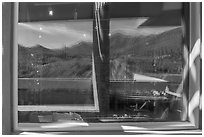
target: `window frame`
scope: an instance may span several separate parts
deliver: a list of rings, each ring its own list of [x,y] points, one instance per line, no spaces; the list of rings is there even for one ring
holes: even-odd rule
[[[69,131],[71,135],[80,131],[85,132],[90,131],[90,132],[94,131],[94,132],[98,131],[99,132],[114,131],[118,132],[120,131],[125,132],[124,127],[126,127],[126,131],[137,133],[147,132],[150,131],[151,133],[162,134],[168,133],[171,130],[175,130],[180,131],[188,129],[192,130],[196,130],[195,134],[201,134],[202,123],[198,120],[202,119],[201,112],[202,114],[202,109],[197,110],[194,115],[197,120],[193,123],[188,114],[187,117],[188,121],[184,122],[143,122],[121,123],[87,123],[90,125],[87,127],[79,127],[56,129],[51,128],[51,129],[47,128],[47,129],[40,127],[44,124],[37,124],[38,126],[34,128],[34,127],[27,128],[27,125],[25,124],[20,128],[18,123],[17,112],[18,112],[16,106],[18,104],[16,99],[17,93],[17,80],[18,78],[16,74],[18,73],[16,68],[18,60],[17,55],[16,43],[17,41],[16,37],[17,35],[18,10],[18,3],[11,3],[11,15],[12,21],[10,37],[4,39],[11,40],[11,44],[7,43],[3,44],[5,49],[4,56],[6,54],[10,55],[11,60],[7,59],[3,56],[3,61],[3,65],[4,65],[11,61],[11,63],[9,66],[12,72],[11,74],[11,78],[4,81],[3,80],[3,84],[6,82],[10,83],[11,88],[10,92],[13,96],[6,95],[4,94],[6,91],[3,86],[3,95],[5,95],[7,99],[11,100],[11,105],[7,106],[12,113],[10,113],[12,119],[9,130],[10,129],[12,130],[9,132],[14,134],[18,132],[29,131]],[[194,36],[191,32],[197,26],[195,25],[199,26],[196,30],[197,35],[201,36],[201,32],[199,32],[201,18],[198,14],[196,19],[200,21],[195,20],[191,20],[192,16],[196,16],[201,10],[201,3],[184,3],[184,7],[185,33],[185,44],[189,47],[193,47],[192,41]],[[193,93],[194,93],[188,83],[191,82],[191,77],[188,76],[187,82],[183,84],[187,87],[188,93]],[[6,72],[4,68],[3,73],[3,77],[9,75],[9,72]],[[199,107],[201,104],[201,94],[199,94],[200,99],[199,102]],[[9,119],[4,113],[3,118]],[[199,66],[200,72],[202,74],[201,66]],[[5,108],[5,100],[3,100],[3,105]],[[192,57],[188,53],[188,58]],[[187,109],[190,107],[188,102]],[[196,6],[200,7],[196,9]],[[201,64],[201,58],[199,63]],[[190,69],[188,65],[188,70]],[[200,82],[202,80],[200,77]],[[189,98],[189,94],[187,95]],[[201,90],[201,83],[200,88]],[[158,132],[163,131],[165,132]]]
[[[17,93],[17,95],[13,95],[15,96],[13,97],[17,96],[17,98],[14,98],[14,100],[17,104],[17,111],[22,111],[20,112],[27,111],[59,111],[82,112],[99,112],[98,99],[96,84],[95,74],[94,71],[95,73],[94,61],[92,61],[92,76],[90,81],[92,82],[93,86],[91,87],[93,90],[93,105],[64,105],[66,104],[60,105],[48,105],[50,104],[42,105],[18,105],[18,92],[19,91],[15,91],[15,94]],[[15,52],[14,55],[17,59],[15,60],[15,67],[18,68],[18,66],[16,63],[17,60],[17,64],[18,62],[18,54],[17,56]],[[18,10],[19,12],[19,3],[16,3],[16,7]],[[13,46],[15,47],[14,51],[18,51],[18,46]],[[17,19],[17,23],[19,19],[18,13],[16,13]],[[17,86],[16,90],[18,89],[18,82],[15,81],[15,84],[17,84]],[[48,79],[53,81],[56,79],[54,78],[50,78]],[[14,75],[17,75],[18,75],[18,71],[17,73],[16,69]],[[80,83],[81,82],[76,80],[76,81],[79,85]],[[21,80],[23,78],[18,78],[18,76],[17,77],[17,79]],[[79,22],[82,20],[78,20],[75,22]],[[15,42],[16,40],[16,42],[19,40],[16,38]],[[93,57],[92,55],[92,60],[94,60]],[[59,79],[63,79],[61,78],[56,78]],[[43,78],[39,78],[40,80]],[[71,19],[70,21],[72,21]],[[18,27],[17,25],[16,27]],[[16,45],[16,43],[14,44]],[[35,79],[34,77],[33,79]],[[89,81],[88,79],[87,81]],[[67,82],[69,82],[68,80]]]

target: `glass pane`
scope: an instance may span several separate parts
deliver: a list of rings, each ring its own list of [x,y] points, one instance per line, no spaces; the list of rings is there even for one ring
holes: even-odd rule
[[[141,3],[117,3],[111,5],[113,9],[112,11],[112,17],[110,21],[110,93],[112,97],[111,107],[117,115],[122,116],[126,115],[127,119],[136,119],[142,116],[144,121],[181,121],[182,105],[182,100],[180,95],[176,93],[182,87],[183,63],[183,47],[181,19],[181,3],[153,3],[151,8],[156,10],[150,13],[152,10],[148,11],[149,4]],[[124,9],[124,13],[121,18],[113,12],[119,11],[119,7]],[[132,12],[128,11],[132,8]]]
[[[85,8],[90,12],[83,13],[81,7],[85,3],[20,3],[19,10],[18,37],[18,105],[47,105],[84,106],[95,106],[92,85],[92,57],[93,33],[92,35],[93,21],[91,18],[90,8],[91,4],[89,3],[85,4]],[[67,11],[70,14],[66,14]]]

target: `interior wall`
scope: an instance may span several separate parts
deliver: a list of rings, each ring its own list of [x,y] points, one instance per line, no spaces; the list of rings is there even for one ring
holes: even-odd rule
[[[12,84],[11,80],[12,74],[12,67],[11,69],[12,64],[11,60],[12,56],[11,51],[11,47],[13,42],[12,39],[12,21],[13,17],[12,13],[13,9],[13,3],[4,2],[3,4],[2,2],[2,44],[3,42],[2,49],[2,91],[2,134],[4,135],[13,133],[12,132],[12,111],[11,107],[12,105],[11,101],[12,93]]]

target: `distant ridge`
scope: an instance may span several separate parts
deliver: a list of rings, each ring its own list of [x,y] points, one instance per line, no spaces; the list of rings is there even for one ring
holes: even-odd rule
[[[178,28],[155,35],[141,36],[131,36],[125,35],[121,33],[116,33],[110,36],[110,79],[122,79],[127,78],[131,79],[133,77],[133,73],[141,74],[150,73],[155,73],[155,69],[158,73],[156,74],[163,73],[177,74],[181,72],[182,56],[182,32],[181,28]],[[35,46],[31,47],[25,47],[19,44],[18,47],[18,63],[19,77],[23,78],[36,77],[50,77],[85,78],[90,78],[92,70],[91,63],[92,59],[91,59],[93,44],[89,42],[82,41],[72,46],[56,49],[49,49],[39,44]],[[156,64],[154,68],[154,63]]]
[[[182,32],[181,28],[175,28],[177,29],[170,30],[157,35],[153,34],[154,35],[142,36],[139,37],[135,36],[136,37],[132,36],[124,35],[120,33],[113,34],[111,37],[110,44],[110,51],[111,55],[116,54],[121,54],[125,55],[130,54],[140,55],[144,56],[151,52],[153,52],[156,50],[161,50],[159,49],[165,50],[163,49],[172,50],[176,50],[175,52],[179,52],[177,50],[180,49],[181,51],[182,39]]]

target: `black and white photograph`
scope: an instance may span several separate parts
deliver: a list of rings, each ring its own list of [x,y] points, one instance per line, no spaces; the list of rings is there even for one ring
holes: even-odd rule
[[[44,134],[53,135],[202,135],[202,35],[202,2],[127,2],[123,1],[105,2],[70,2],[2,2],[2,135],[40,135]]]

